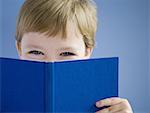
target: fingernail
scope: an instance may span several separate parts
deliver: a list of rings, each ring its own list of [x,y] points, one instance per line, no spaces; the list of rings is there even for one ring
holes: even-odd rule
[[[100,102],[96,102],[96,106],[99,107],[101,106],[101,103]]]

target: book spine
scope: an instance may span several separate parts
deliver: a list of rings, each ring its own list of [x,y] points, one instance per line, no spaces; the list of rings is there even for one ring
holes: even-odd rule
[[[55,82],[54,77],[54,62],[52,62],[51,65],[51,69],[49,70],[50,72],[49,77],[50,75],[50,82],[51,86],[50,87],[51,89],[50,90],[51,92],[49,96],[51,97],[50,102],[51,100],[50,104],[51,108],[51,113],[54,113],[55,112],[54,107],[54,95],[55,97],[54,92],[54,80]]]
[[[54,78],[52,77],[54,77],[53,73],[54,69],[53,71],[53,65],[55,64],[51,63],[45,63],[45,113],[53,113],[54,111],[54,103],[53,105],[54,99],[53,101],[54,97],[54,93],[53,88],[54,90],[53,86],[54,88],[54,84],[53,81],[54,83]]]

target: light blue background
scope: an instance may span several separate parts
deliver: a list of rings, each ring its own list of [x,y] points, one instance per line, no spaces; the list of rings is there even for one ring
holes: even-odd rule
[[[150,109],[150,0],[149,1],[149,15],[148,13],[149,17],[148,21],[149,19],[148,23],[149,22],[148,32],[149,32],[148,40],[149,38],[149,111]]]
[[[136,113],[150,113],[150,55],[150,34],[149,30],[150,20],[149,22],[150,16],[150,4],[149,0],[95,0],[98,6],[98,10],[99,24],[97,33],[96,38],[97,44],[96,42],[96,47],[92,56],[94,58],[101,57],[105,57],[118,56],[120,60],[119,69],[119,76],[120,74],[119,83],[119,93],[120,97],[128,98],[135,112]],[[0,4],[2,6],[0,10],[0,56],[3,57],[14,58],[18,58],[17,53],[15,47],[15,42],[14,38],[15,34],[15,27],[17,15],[20,8],[24,0],[0,0]]]
[[[2,55],[1,51],[2,53],[2,43],[1,38],[2,40],[1,36],[2,38],[2,25],[1,27],[2,23],[2,17],[1,19],[2,15],[2,10],[1,3],[2,5],[1,0],[0,1],[0,55]]]

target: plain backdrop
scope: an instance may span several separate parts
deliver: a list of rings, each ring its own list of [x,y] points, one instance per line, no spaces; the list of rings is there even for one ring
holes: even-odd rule
[[[106,57],[110,57],[119,56],[119,96],[128,99],[133,107],[134,113],[150,113],[150,34],[149,30],[150,20],[149,22],[150,16],[150,4],[149,0],[95,0],[98,7],[98,30],[96,34],[96,47],[93,53],[92,58]],[[15,58],[19,59],[17,53],[15,46],[15,31],[16,19],[20,8],[24,0],[0,0],[0,57]]]
[[[150,110],[150,0],[149,1],[149,6],[148,4],[149,8],[149,13],[148,14],[149,16],[148,21],[149,25],[148,30],[149,36],[148,34],[149,44],[149,75],[148,73],[149,81],[149,112]]]

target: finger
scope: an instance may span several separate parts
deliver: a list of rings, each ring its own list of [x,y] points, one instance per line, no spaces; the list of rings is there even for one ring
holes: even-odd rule
[[[95,113],[106,113],[104,112],[108,113],[106,112],[111,113],[115,113],[122,110],[127,108],[127,105],[124,103],[121,103],[114,105],[110,107],[104,109],[97,112]]]
[[[121,103],[122,101],[126,101],[128,100],[117,97],[110,97],[112,98],[107,98],[96,102],[96,105],[97,107],[110,106]]]
[[[126,110],[121,110],[117,112],[114,113],[134,113],[132,111]]]
[[[109,113],[109,109],[107,108],[100,110],[94,113]]]
[[[130,109],[127,103],[123,102],[120,103],[115,105],[114,105],[108,108],[110,112],[111,113],[115,113],[121,110],[130,110]]]

